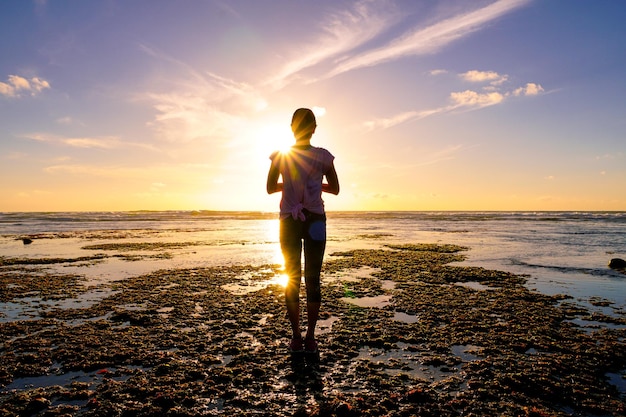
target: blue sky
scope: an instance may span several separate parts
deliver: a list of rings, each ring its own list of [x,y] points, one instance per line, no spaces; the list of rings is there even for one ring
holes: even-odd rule
[[[264,194],[270,152],[293,143],[288,122],[297,107],[312,107],[318,116],[318,130],[312,142],[333,152],[343,192],[325,198],[328,210],[626,210],[626,80],[626,2],[606,0],[386,1],[136,1],[4,0],[0,6],[0,211],[187,209],[228,210],[276,210],[279,196]]]

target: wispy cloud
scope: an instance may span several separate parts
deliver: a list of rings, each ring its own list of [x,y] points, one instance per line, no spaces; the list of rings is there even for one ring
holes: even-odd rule
[[[227,3],[229,2],[223,1],[213,0],[213,4],[214,4],[223,12],[229,15],[238,19],[241,19],[241,15],[234,9]]]
[[[57,119],[56,118],[56,123],[60,125],[68,126],[77,125],[84,126],[84,123],[74,119],[73,117],[69,116],[64,116],[66,117],[61,117]]]
[[[103,149],[108,150],[113,149],[136,148],[140,148],[153,151],[158,151],[158,149],[151,145],[133,142],[123,141],[119,138],[114,136],[104,137],[66,137],[44,133],[31,133],[33,134],[22,135],[22,138],[58,145],[76,148],[93,149]]]
[[[480,29],[486,24],[528,3],[528,0],[499,0],[478,10],[472,10],[444,20],[424,28],[416,28],[384,46],[344,60],[328,73],[326,77],[331,77],[359,68],[372,66],[407,56],[429,54],[437,51],[451,43],[464,37]]]
[[[168,143],[187,144],[196,141],[210,141],[213,146],[226,146],[241,128],[248,116],[262,110],[268,105],[261,91],[251,84],[224,77],[214,73],[198,71],[192,66],[162,51],[143,45],[139,47],[147,54],[161,61],[173,64],[175,77],[170,74],[162,86],[157,82],[152,83],[153,90],[136,95],[134,99],[148,102],[156,112],[153,119],[146,124],[155,131],[158,139]]]
[[[147,170],[141,167],[101,166],[97,166],[92,164],[88,165],[74,164],[61,164],[57,165],[52,165],[45,168],[44,171],[50,174],[64,174],[78,176],[89,176],[105,178],[122,179],[142,179],[149,180],[155,176],[155,169]]]
[[[485,7],[468,11],[426,27],[416,28],[393,40],[383,47],[367,51],[359,55],[349,55],[375,42],[380,37],[391,32],[403,17],[391,2],[362,0],[353,3],[349,8],[328,14],[319,25],[321,29],[313,43],[300,42],[293,59],[289,60],[272,76],[259,84],[245,83],[209,72],[203,72],[184,62],[151,46],[139,45],[145,53],[178,69],[178,77],[169,76],[164,87],[142,94],[141,98],[150,102],[157,113],[148,124],[157,134],[158,138],[170,143],[187,144],[195,141],[210,142],[212,146],[229,146],[255,114],[269,106],[266,95],[307,74],[318,72],[327,65],[335,65],[325,77],[330,77],[354,69],[378,64],[406,56],[433,52],[477,30],[497,18],[527,3],[530,0],[498,0]],[[498,92],[475,92],[468,90],[452,94],[448,105],[432,109],[409,111],[390,117],[367,121],[364,125],[365,130],[384,129],[411,120],[427,117],[459,107],[482,107],[497,103],[503,99]],[[502,84],[507,78],[494,72],[484,71],[469,71],[461,78],[473,82],[488,82],[492,85]],[[446,70],[440,69],[433,74],[445,74]],[[316,78],[308,78],[309,83]]]
[[[386,129],[411,120],[421,119],[441,112],[446,111],[447,107],[442,107],[442,108],[420,111],[408,111],[386,118],[379,118],[367,121],[362,124],[366,131],[370,131],[380,129]]]
[[[0,82],[0,96],[3,96],[13,98],[19,98],[24,93],[34,96],[40,93],[44,90],[50,88],[49,82],[41,78],[35,77],[29,79],[16,75],[9,75],[6,83],[4,82]]]
[[[544,92],[544,88],[540,84],[527,82],[524,86],[511,89],[506,88],[505,83],[509,80],[509,76],[495,71],[484,71],[472,70],[457,75],[463,80],[475,84],[485,84],[480,91],[469,89],[450,93],[448,98],[449,104],[435,108],[418,111],[414,110],[406,111],[390,117],[380,118],[366,121],[362,123],[363,130],[368,131],[379,129],[387,129],[405,122],[417,120],[438,114],[450,112],[462,109],[469,110],[475,110],[504,103],[509,97],[520,97],[535,96]],[[430,75],[440,75],[448,73],[443,70],[437,70]]]
[[[469,147],[459,144],[455,145],[451,145],[441,149],[428,153],[423,154],[419,160],[409,164],[388,164],[384,163],[373,167],[369,164],[367,169],[374,169],[378,171],[386,171],[388,176],[391,178],[404,176],[411,172],[416,168],[438,164],[450,160],[454,160],[459,152],[475,147],[480,145],[474,145]]]
[[[133,180],[145,183],[146,188],[153,192],[164,190],[168,188],[167,184],[164,179],[171,183],[192,185],[196,183],[205,184],[208,177],[216,177],[219,173],[219,169],[214,166],[183,164],[152,164],[149,170],[142,166],[127,166],[111,164],[106,165],[61,163],[49,165],[43,169],[47,174],[72,176],[81,178],[88,177],[102,178],[129,181]]]
[[[60,142],[64,144],[72,147],[83,148],[87,148],[110,149],[119,148],[122,143],[116,138],[97,138],[81,137],[79,138],[69,138],[61,139]]]
[[[23,152],[10,152],[8,153],[3,155],[4,160],[5,159],[12,160],[18,160],[23,159],[29,155]]]
[[[416,165],[420,166],[433,165],[445,161],[454,159],[457,153],[464,149],[463,145],[452,145],[433,153],[429,155],[427,159]]]
[[[435,76],[446,74],[448,73],[448,71],[444,69],[434,69],[429,72],[430,75]]]
[[[608,153],[601,155],[596,155],[595,158],[597,160],[611,160],[620,159],[624,157],[624,153],[620,152],[615,152],[617,153]]]
[[[371,40],[389,28],[400,16],[389,1],[380,1],[362,0],[354,3],[350,9],[337,12],[329,15],[321,25],[321,34],[317,36],[318,41],[312,43],[304,50],[298,48],[296,57],[288,62],[264,84],[277,88],[284,86],[291,78],[301,71],[319,64],[329,59],[349,52]]]

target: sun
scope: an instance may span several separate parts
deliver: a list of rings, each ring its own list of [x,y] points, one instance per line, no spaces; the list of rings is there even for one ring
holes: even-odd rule
[[[259,141],[259,151],[268,155],[275,151],[287,151],[294,141],[292,132],[289,125],[275,123],[275,124],[263,124],[256,133]]]

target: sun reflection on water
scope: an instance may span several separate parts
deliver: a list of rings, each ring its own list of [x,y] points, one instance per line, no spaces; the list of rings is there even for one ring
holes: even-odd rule
[[[278,264],[284,270],[284,259],[280,247],[279,238],[279,234],[280,224],[278,220],[272,220],[265,222],[265,238],[267,242],[277,242],[273,245],[273,249],[271,255],[271,262],[274,264]]]
[[[273,281],[277,284],[283,287],[286,287],[288,282],[288,278],[287,274],[283,274],[285,273],[278,275],[273,278]]]

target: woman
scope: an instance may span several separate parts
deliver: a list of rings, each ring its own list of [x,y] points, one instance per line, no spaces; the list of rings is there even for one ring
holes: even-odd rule
[[[267,193],[282,192],[280,207],[280,243],[285,262],[286,271],[289,278],[285,291],[286,305],[292,332],[292,337],[289,347],[292,352],[302,351],[317,352],[315,330],[321,302],[320,276],[326,241],[326,216],[321,192],[327,192],[337,195],[339,191],[339,184],[333,161],[335,157],[325,149],[311,146],[310,142],[316,127],[316,119],[311,109],[301,108],[295,111],[292,118],[291,126],[295,139],[295,143],[288,152],[275,152],[270,156],[271,164],[267,179]],[[305,268],[304,272],[307,298],[307,329],[306,336],[303,340],[300,328],[300,308],[299,297],[301,278],[301,254],[304,242]],[[280,175],[283,182],[278,182]],[[322,182],[325,176],[326,183]]]

